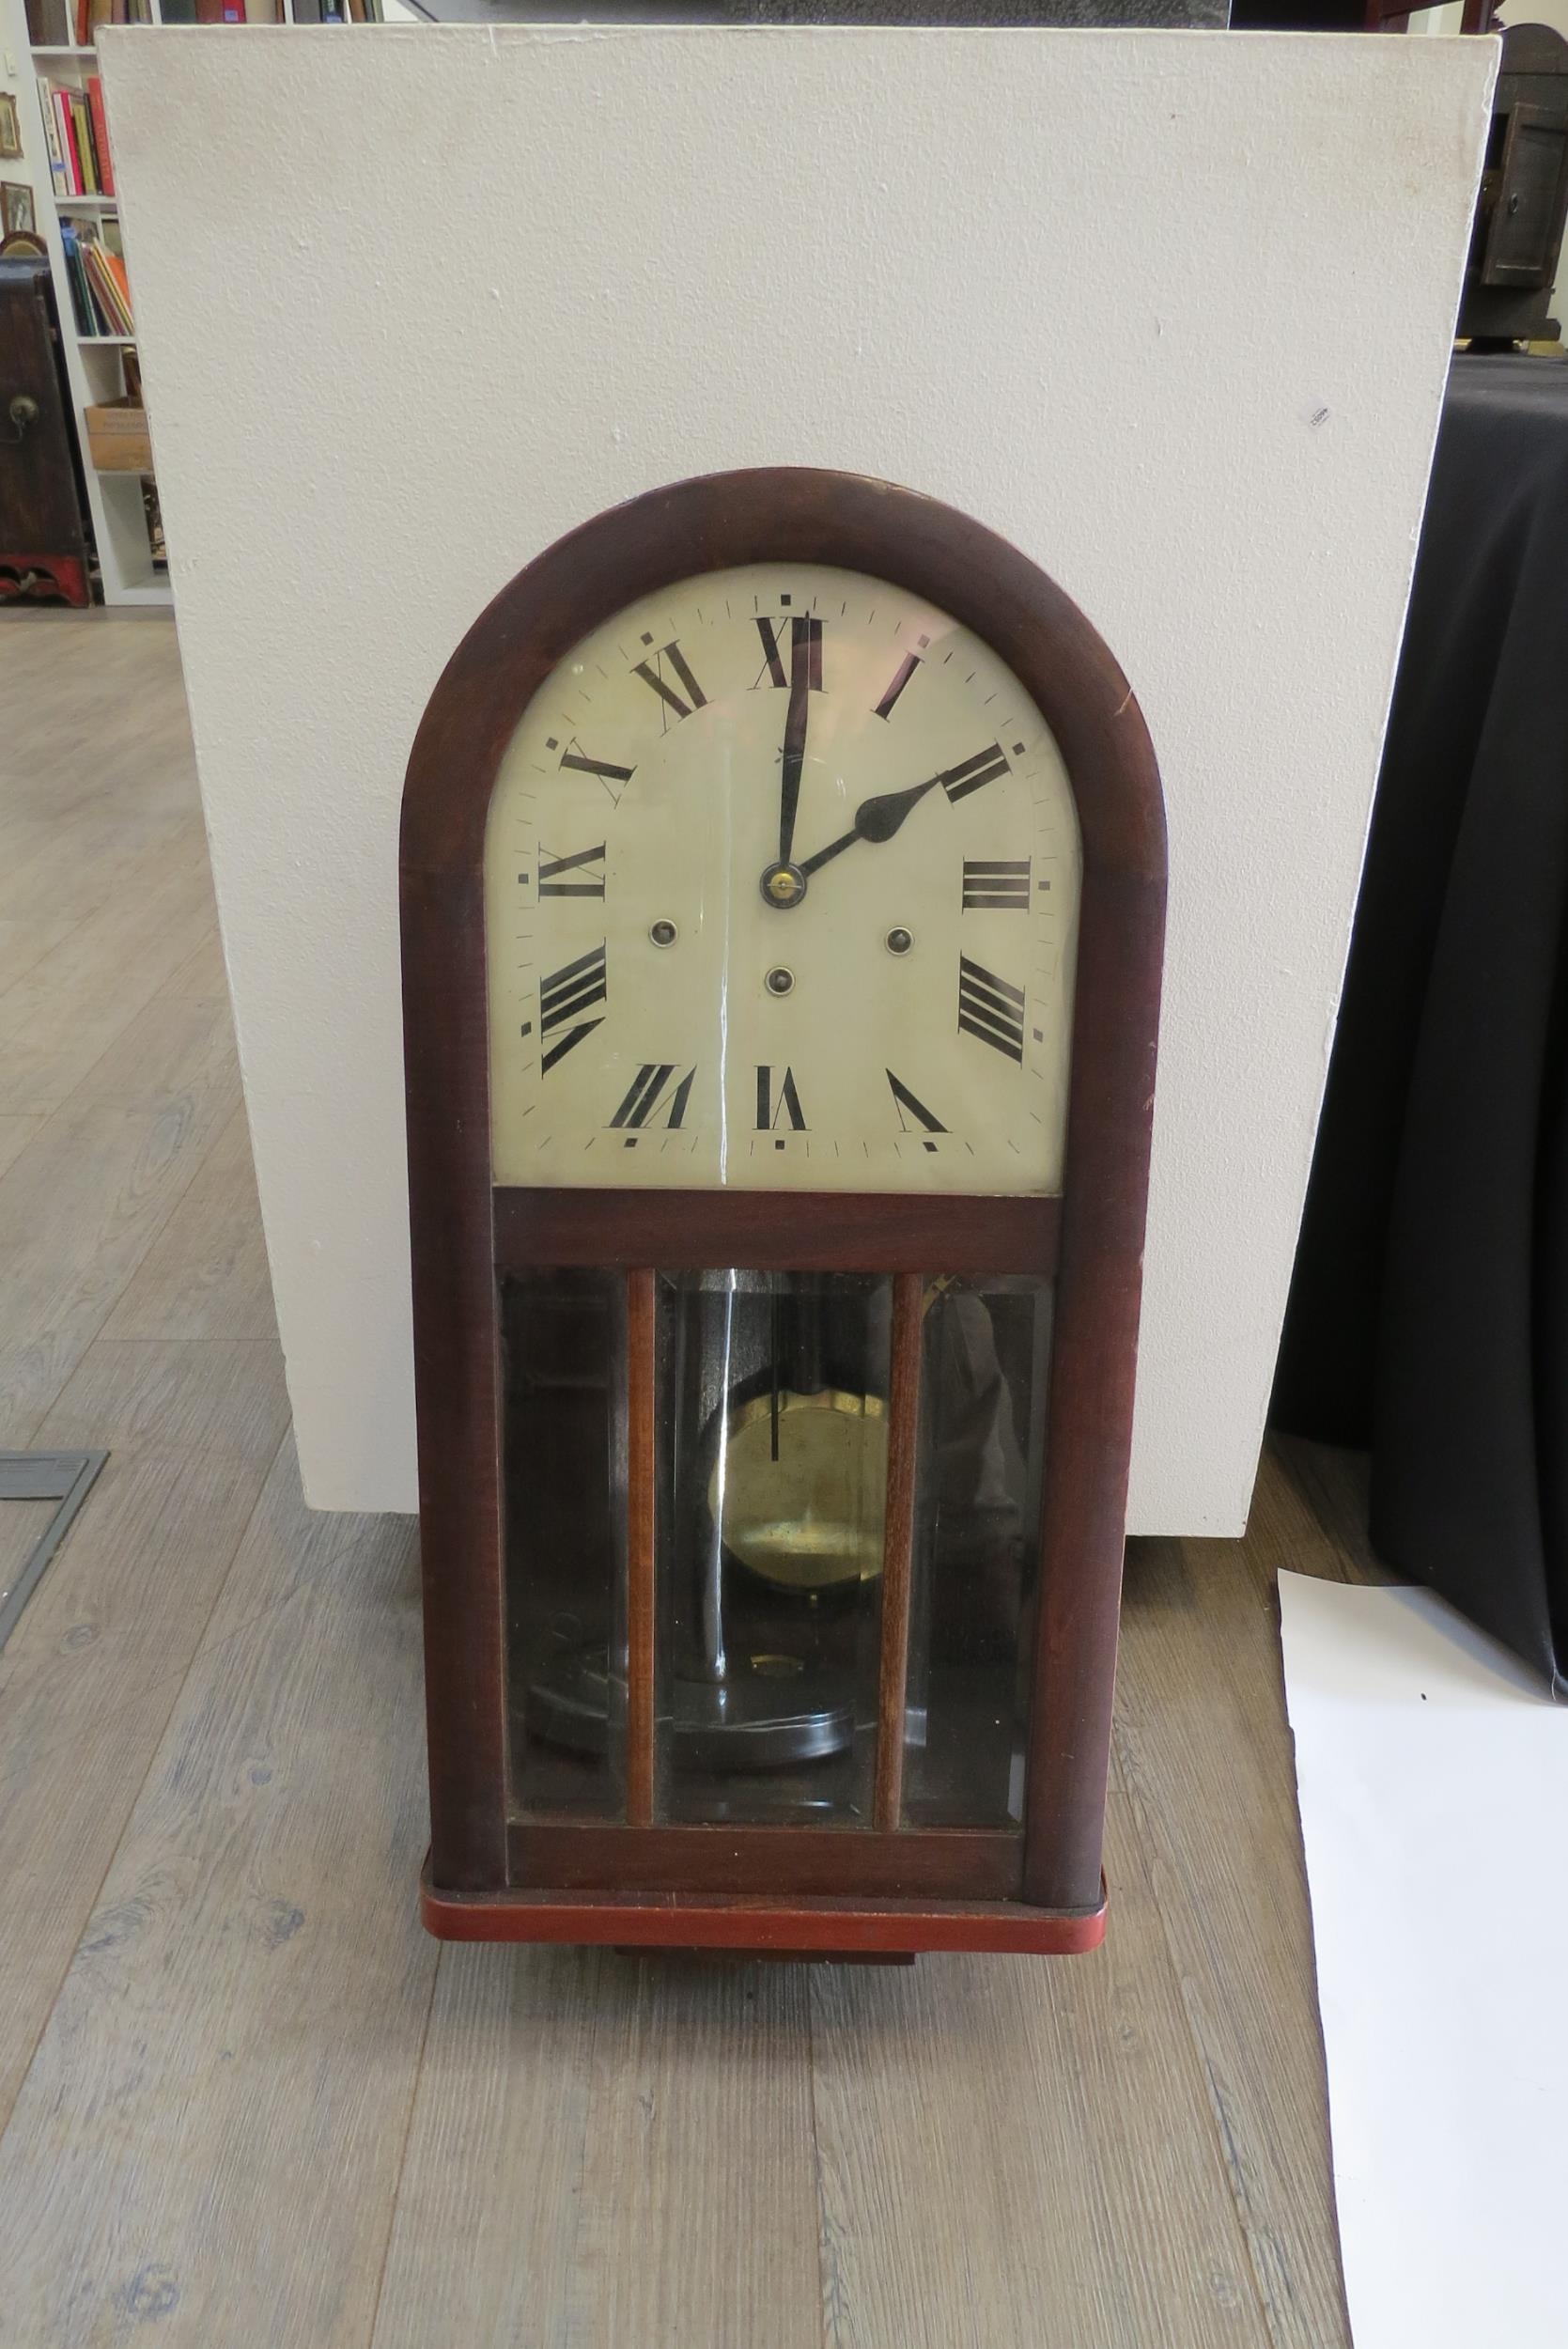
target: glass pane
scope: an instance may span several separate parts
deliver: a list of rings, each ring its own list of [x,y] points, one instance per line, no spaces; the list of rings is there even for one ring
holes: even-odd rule
[[[1052,1293],[1048,1283],[1026,1278],[934,1281],[927,1288],[923,1338],[922,1416],[916,1494],[904,1812],[908,1824],[1001,1827],[1021,1821],[1029,1679],[1032,1667]]]
[[[504,1404],[504,1478],[511,1791],[516,1809],[615,1816],[622,1811],[625,1704],[625,1292],[619,1274],[562,1268],[507,1276],[501,1286]]]
[[[868,1822],[877,1674],[877,1636],[886,1470],[891,1281],[879,1276],[732,1271],[660,1275],[659,1564],[662,1623],[658,1741],[662,1815],[677,1820]]]

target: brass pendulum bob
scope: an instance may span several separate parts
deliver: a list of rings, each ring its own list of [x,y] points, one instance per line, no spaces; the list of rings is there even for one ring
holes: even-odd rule
[[[823,1300],[774,1275],[768,1282],[767,1365],[761,1391],[725,1394],[710,1423],[710,1464],[691,1552],[696,1586],[674,1692],[675,1750],[695,1767],[718,1772],[771,1770],[826,1758],[847,1749],[855,1735],[853,1710],[843,1676],[823,1666],[811,1615],[818,1593],[859,1582],[880,1566],[880,1499],[885,1480],[885,1408],[879,1399],[830,1386],[824,1372]],[[877,1499],[875,1525],[864,1527],[854,1507],[869,1478]]]

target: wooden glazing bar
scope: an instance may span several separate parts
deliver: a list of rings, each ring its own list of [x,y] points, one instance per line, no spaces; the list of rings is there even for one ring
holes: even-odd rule
[[[656,1299],[654,1271],[636,1268],[627,1272],[627,1392],[628,1436],[627,1593],[628,1684],[626,1729],[626,1815],[629,1827],[649,1827],[654,1817],[655,1763],[655,1635]]]
[[[903,1272],[893,1280],[890,1349],[890,1413],[881,1600],[877,1724],[873,1801],[873,1826],[881,1831],[898,1828],[902,1809],[915,1488],[919,1439],[924,1278],[918,1273]]]

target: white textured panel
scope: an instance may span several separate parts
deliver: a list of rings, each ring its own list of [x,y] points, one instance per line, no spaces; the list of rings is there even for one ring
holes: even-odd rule
[[[446,656],[489,596],[551,538],[601,507],[660,482],[728,465],[793,461],[863,470],[938,494],[1014,538],[1086,608],[1137,686],[1165,772],[1172,830],[1172,918],[1133,1505],[1136,1531],[1235,1532],[1246,1516],[1443,378],[1495,49],[1491,42],[1197,34],[394,28],[105,34],[106,74],[197,747],[305,1489],[321,1507],[413,1505],[396,892],[397,795],[417,716]]]

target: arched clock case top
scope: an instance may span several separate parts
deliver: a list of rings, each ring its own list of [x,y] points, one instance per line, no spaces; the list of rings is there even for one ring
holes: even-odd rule
[[[470,628],[430,696],[408,764],[401,838],[403,987],[431,1818],[425,1918],[444,1936],[903,1953],[931,1947],[1062,1951],[1092,1946],[1103,1931],[1101,1853],[1154,1087],[1165,887],[1164,811],[1155,756],[1130,686],[1087,618],[1035,565],[990,530],[924,495],[848,474],[774,467],[706,476],[646,493],[580,526],[527,565]],[[484,873],[487,816],[503,757],[531,701],[574,646],[642,597],[699,575],[756,563],[830,565],[917,595],[984,641],[1032,699],[1061,752],[1079,825],[1082,868],[1061,1197],[493,1187]],[[653,1790],[654,1272],[733,1267],[893,1275],[887,1574],[880,1669],[876,1814],[872,1825],[732,1826],[659,1821]],[[908,1532],[913,1439],[896,1424],[919,1389],[921,1279],[964,1274],[1051,1276],[1055,1285],[1021,1828],[910,1827],[897,1816],[897,1767],[883,1751],[902,1716],[909,1626],[891,1561]],[[626,1812],[621,1820],[518,1817],[509,1791],[499,1278],[527,1267],[613,1268],[627,1283]]]

